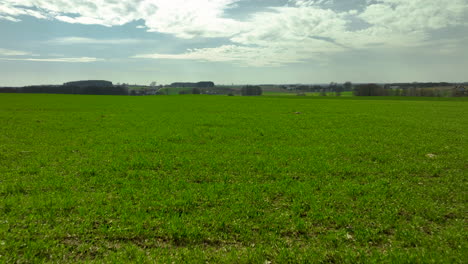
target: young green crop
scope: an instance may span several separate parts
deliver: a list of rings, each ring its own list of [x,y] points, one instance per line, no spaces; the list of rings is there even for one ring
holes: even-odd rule
[[[468,103],[462,99],[315,97],[163,96],[140,97],[14,94],[0,94],[0,262],[177,262],[283,263],[288,262],[463,263],[467,256],[466,193]]]

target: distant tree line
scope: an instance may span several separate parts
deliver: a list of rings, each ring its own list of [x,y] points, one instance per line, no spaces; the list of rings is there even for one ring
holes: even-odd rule
[[[154,87],[143,87],[133,88],[127,85],[113,85],[112,82],[104,81],[90,81],[69,82],[62,85],[50,85],[28,86],[18,88],[10,87],[0,87],[0,93],[39,93],[62,94],[118,95],[148,95],[169,94],[169,90],[174,84],[180,89],[179,85],[187,85],[179,94],[206,94],[219,95],[223,94],[231,95],[238,94],[240,90],[236,90],[231,86],[214,86],[214,82],[182,83],[175,83],[163,89],[162,85],[158,88]],[[465,84],[460,84],[456,85],[444,82],[438,83],[393,83],[382,85],[373,83],[353,85],[350,81],[342,84],[332,82],[328,85],[298,85],[278,86],[284,89],[297,92],[300,95],[305,95],[305,92],[314,92],[318,93],[322,96],[326,96],[333,92],[336,96],[340,96],[343,91],[353,91],[354,96],[412,96],[443,97],[452,96],[461,97],[468,96],[468,89]],[[240,94],[244,96],[249,96],[262,95],[263,91],[261,86],[256,86],[249,85],[241,87]]]
[[[112,87],[114,86],[112,82],[108,81],[100,80],[88,80],[84,81],[77,81],[64,83],[63,86],[78,87]]]
[[[17,93],[19,88],[9,87],[0,87],[0,93]]]
[[[354,87],[354,95],[359,96],[382,96],[386,95],[386,93],[383,87],[376,84],[359,84]]]
[[[29,86],[17,88],[0,88],[0,93],[35,93],[58,94],[78,94],[101,95],[128,95],[128,90],[126,87],[120,86],[107,87],[93,86],[82,87],[76,86],[67,86],[45,85],[40,86]]]
[[[0,92],[5,93],[11,92],[16,93],[36,93],[59,94],[79,94],[102,95],[128,95],[128,88],[125,86],[114,86],[112,82],[104,81],[78,81],[76,82],[69,82],[62,85],[46,85],[28,86],[16,88],[0,88]]]
[[[192,94],[196,94],[215,95],[223,95],[234,94],[235,90],[228,87],[221,87],[215,86],[217,87],[207,88],[198,88],[184,89],[179,91],[178,93],[179,95]],[[166,90],[169,88],[165,88]]]
[[[171,84],[170,87],[179,88],[214,88],[215,86],[214,82],[208,81],[204,81],[202,82],[193,83],[191,82],[176,82]]]
[[[453,84],[445,82],[436,82],[438,83],[432,82],[428,82],[422,83],[415,82],[411,83],[389,83],[384,85],[384,89],[388,89],[392,87],[398,87],[402,89],[415,88],[422,88],[441,87],[448,87],[453,86]]]
[[[112,82],[99,80],[87,80],[85,81],[68,82],[61,85],[40,85],[20,87],[16,88],[10,87],[0,87],[0,93],[39,93],[62,94],[83,94],[106,95],[157,95],[168,94],[167,88],[174,87],[182,87],[192,88],[191,91],[184,91],[180,93],[189,93],[198,94],[202,93],[209,94],[223,94],[224,92],[229,93],[221,89],[216,89],[214,82],[183,83],[174,83],[166,87],[166,93],[162,91],[163,86],[156,87],[156,82],[152,82],[151,86],[131,86],[127,84],[117,85],[113,85]]]
[[[354,95],[359,96],[410,96],[433,97],[459,97],[468,96],[468,89],[463,85],[455,85],[447,83],[415,83],[411,84],[405,83],[380,85],[370,83],[372,84],[361,84],[355,85],[353,91]]]
[[[286,89],[291,91],[302,92],[314,92],[319,93],[323,92],[327,93],[334,92],[340,93],[344,91],[352,91],[352,86],[351,82],[348,82],[341,84],[334,82],[332,82],[328,85],[290,85],[286,86],[284,85],[280,86],[281,88]]]

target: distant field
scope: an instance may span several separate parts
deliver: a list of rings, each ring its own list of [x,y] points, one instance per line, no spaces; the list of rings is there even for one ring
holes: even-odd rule
[[[105,96],[0,94],[0,263],[152,262],[273,263],[301,262],[352,263],[467,263],[467,238],[468,100],[456,98],[374,98],[299,96],[230,97],[226,96]]]

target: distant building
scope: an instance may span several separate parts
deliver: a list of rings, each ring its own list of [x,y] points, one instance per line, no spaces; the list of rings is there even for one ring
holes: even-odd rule
[[[99,80],[86,80],[84,81],[77,81],[64,83],[64,86],[71,86],[83,88],[88,87],[113,87],[113,83],[109,81]]]

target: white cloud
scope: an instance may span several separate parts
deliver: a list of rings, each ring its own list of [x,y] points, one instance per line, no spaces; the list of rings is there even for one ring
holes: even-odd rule
[[[11,17],[23,15],[31,15],[40,18],[53,18],[67,23],[96,24],[108,26],[122,25],[134,21],[142,19],[149,31],[173,34],[181,38],[206,37],[220,37],[235,34],[242,23],[238,21],[224,17],[224,11],[240,0],[193,0],[189,1],[183,0],[143,0],[139,1],[129,0],[83,0],[79,1],[65,0],[4,0],[0,5],[0,15],[7,15]]]
[[[233,42],[249,45],[253,44],[265,46],[281,44],[296,45],[311,38],[333,38],[345,31],[347,22],[342,15],[331,10],[325,10],[314,7],[281,7],[279,8],[273,8],[268,12],[256,13],[248,22],[248,26],[244,32],[242,32],[231,39]]]
[[[5,3],[7,4],[0,4],[0,20],[3,16],[4,19],[16,22],[21,20],[14,18],[15,16],[26,15],[35,17],[41,19],[45,19],[46,17],[38,11],[25,8],[16,7],[16,6],[11,4]]]
[[[0,15],[0,20],[5,20],[13,22],[18,22],[22,20],[15,18],[11,16]]]
[[[160,59],[192,60],[212,62],[231,62],[242,65],[257,66],[278,66],[285,63],[295,63],[300,62],[302,58],[298,57],[294,51],[287,51],[271,48],[246,47],[234,45],[225,45],[215,48],[211,48],[193,49],[181,54],[143,54],[134,56],[133,58]]]
[[[139,7],[139,11],[146,24],[150,31],[173,34],[181,38],[206,37],[226,37],[236,34],[242,26],[242,22],[224,17],[224,11],[239,0],[195,0],[189,1],[183,0],[159,1],[155,0],[153,1],[144,1]]]
[[[64,37],[62,38],[57,38],[47,41],[47,43],[57,44],[64,45],[87,44],[110,44],[114,45],[125,44],[134,44],[144,42],[144,40],[138,39],[96,39],[92,38],[76,37]]]
[[[289,2],[296,5],[297,6],[302,7],[317,6],[324,5],[328,5],[333,4],[333,0],[290,0]]]
[[[3,56],[20,56],[33,55],[32,53],[24,51],[13,50],[0,48],[0,55]]]
[[[241,0],[116,0],[3,0],[0,6],[0,18],[16,22],[22,14],[41,18],[50,18],[69,23],[96,24],[107,26],[123,25],[132,21],[143,20],[148,31],[171,34],[180,38],[213,37],[222,37],[230,41],[232,45],[190,50],[180,54],[138,54],[134,58],[181,59],[230,62],[258,66],[270,66],[321,58],[352,49],[415,47],[424,45],[433,30],[454,26],[467,25],[468,0],[361,0],[367,5],[360,11],[355,10],[339,11],[331,10],[334,0],[289,0],[289,6],[272,8],[253,14],[246,19],[240,20],[227,17],[226,11],[236,5],[243,5]],[[121,39],[94,39],[69,37],[50,41],[56,44],[131,44],[139,40]],[[351,22],[356,20],[362,21],[368,27],[360,30],[352,29]]]
[[[98,24],[106,26],[111,26],[111,25],[107,23],[108,22],[102,19],[98,19],[90,17],[78,17],[60,16],[56,16],[55,19],[65,22],[73,24],[83,24],[87,25]]]
[[[213,48],[195,49],[179,54],[143,54],[135,56],[135,58],[178,59],[208,61],[231,62],[252,66],[276,66],[289,63],[296,63],[312,59],[320,60],[334,53],[341,52],[352,49],[411,47],[424,45],[428,35],[428,30],[456,23],[454,17],[460,17],[462,13],[442,13],[439,18],[423,19],[419,24],[410,16],[404,12],[400,13],[391,11],[386,3],[384,8],[379,4],[371,5],[360,14],[355,9],[350,12],[336,12],[332,10],[319,8],[317,4],[324,4],[324,1],[295,1],[296,6],[271,8],[267,11],[254,14],[251,18],[244,22],[238,33],[229,39],[236,45],[226,45]],[[349,29],[349,16],[354,16],[362,19],[370,24],[369,28],[353,31]],[[409,10],[408,3],[412,0],[404,1],[399,4],[395,1],[391,5]],[[455,10],[461,2],[453,1],[453,6],[448,10]],[[418,0],[413,0],[412,7],[416,9]],[[419,10],[422,14],[430,12],[427,10]],[[414,25],[413,29],[407,25]],[[390,26],[392,21],[396,24]]]
[[[343,51],[343,47],[333,42],[330,36],[345,30],[346,22],[337,14],[330,10],[323,10],[313,7],[300,8],[282,7],[280,8],[272,8],[268,11],[256,14],[242,25],[238,34],[229,39],[236,45],[224,45],[219,47],[188,50],[187,52],[179,54],[144,54],[136,55],[135,58],[169,59],[178,59],[223,62],[232,62],[238,64],[252,66],[277,66],[289,63],[297,63],[312,59],[321,60],[330,53]]]
[[[320,61],[330,52],[337,52],[342,50],[342,48],[331,43],[321,40],[313,40],[305,41],[291,49],[288,45],[255,46],[251,47],[236,45],[225,45],[213,48],[191,49],[184,53],[176,54],[142,54],[134,56],[133,58],[160,59],[194,60],[212,62],[232,62],[236,64],[243,65],[260,67],[269,66],[278,66],[290,63],[298,63],[312,59]]]
[[[438,29],[454,25],[459,25],[465,23],[464,16],[468,11],[468,2],[465,0],[445,0],[443,1],[437,0],[375,0],[370,2],[371,4],[358,16],[365,21],[375,26],[388,28],[395,31],[402,32],[410,32],[422,30]]]
[[[104,60],[92,57],[82,57],[68,58],[64,57],[60,58],[38,58],[40,55],[25,51],[6,49],[0,48],[0,56],[9,56],[7,57],[0,57],[0,60],[7,61],[21,61],[44,62],[61,62],[80,63],[84,63],[102,61]],[[55,56],[53,53],[49,56]],[[60,54],[56,54],[57,56],[62,55]],[[23,57],[27,55],[29,57]],[[34,57],[35,58],[31,58],[31,56]]]
[[[0,60],[11,61],[21,61],[42,62],[56,62],[75,63],[87,63],[94,62],[103,61],[103,59],[101,59],[90,57],[80,57],[76,58],[0,58]]]

